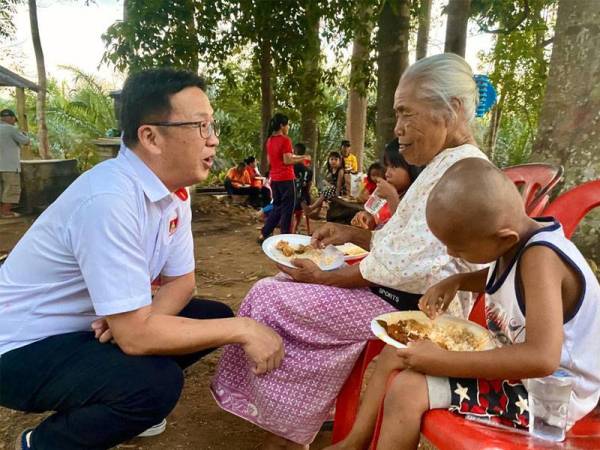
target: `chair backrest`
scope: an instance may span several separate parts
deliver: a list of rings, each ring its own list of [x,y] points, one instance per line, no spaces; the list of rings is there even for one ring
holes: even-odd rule
[[[508,167],[502,170],[513,181],[520,190],[525,206],[526,212],[530,215],[539,215],[531,213],[540,213],[544,208],[544,203],[548,202],[550,192],[557,184],[560,180],[564,170],[562,166],[543,163],[531,163]]]
[[[560,195],[545,209],[543,214],[547,216],[552,216],[559,220],[562,225],[566,237],[570,238],[579,223],[588,212],[594,208],[600,205],[600,180],[595,180],[579,185]]]

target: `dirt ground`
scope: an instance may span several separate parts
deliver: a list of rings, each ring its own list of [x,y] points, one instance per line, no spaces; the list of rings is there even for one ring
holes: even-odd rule
[[[195,195],[193,199],[194,218],[193,228],[195,239],[197,296],[224,301],[236,311],[247,291],[256,280],[277,273],[274,264],[265,257],[256,241],[260,224],[252,210],[235,205],[229,205],[214,197]],[[159,436],[150,438],[139,438],[122,444],[117,448],[147,450],[170,449],[181,449],[248,450],[257,448],[265,435],[264,431],[218,408],[208,390],[209,383],[220,355],[217,351],[187,370],[185,386],[179,403],[169,417],[166,432]],[[0,408],[0,450],[13,449],[16,436],[24,429],[41,421],[45,415],[27,414]],[[34,216],[25,218],[0,220],[0,255],[10,250],[35,219]],[[331,431],[322,431],[310,449],[322,449],[331,441]]]

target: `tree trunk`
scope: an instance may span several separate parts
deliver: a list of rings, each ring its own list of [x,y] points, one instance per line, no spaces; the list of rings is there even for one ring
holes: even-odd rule
[[[581,182],[600,177],[600,65],[600,2],[596,0],[560,0],[558,8],[554,42],[546,91],[542,108],[537,135],[532,154],[532,160],[543,160],[561,164],[565,167],[565,189]]]
[[[319,30],[320,12],[316,0],[310,0],[306,2],[306,19],[305,48],[301,73],[299,103],[299,108],[301,116],[300,133],[303,141],[307,148],[307,151],[313,155],[318,145],[318,119],[320,100],[319,89],[318,89],[321,76],[320,71],[320,45]]]
[[[266,37],[262,36],[260,40],[260,55],[259,60],[260,64],[261,86],[261,131],[260,135],[261,145],[260,170],[263,175],[268,169],[268,162],[266,146],[266,141],[268,134],[269,123],[273,114],[273,98],[272,75],[272,61],[270,41]]]
[[[501,122],[503,107],[503,98],[502,96],[499,103],[495,105],[491,111],[491,115],[489,127],[485,139],[485,147],[488,153],[489,159],[493,161],[495,158],[495,150],[497,139],[497,137]]]
[[[444,51],[447,52],[451,52],[459,55],[465,58],[468,19],[470,14],[470,8],[471,0],[449,0],[447,8],[448,17],[447,22],[445,46]]]
[[[378,20],[377,46],[378,50],[377,68],[377,76],[378,84],[377,88],[376,145],[376,153],[382,155],[386,144],[394,138],[395,116],[393,108],[394,94],[400,78],[402,74],[408,65],[408,45],[410,22],[410,13],[407,0],[390,0],[385,2]]]
[[[600,178],[600,64],[600,3],[596,0],[559,0],[553,47],[545,96],[540,116],[537,134],[532,153],[532,161],[545,161],[563,165],[565,169],[563,191],[585,181]],[[573,240],[586,257],[593,259],[596,264],[600,264],[600,211],[595,210],[580,224]]]
[[[424,59],[427,55],[427,50],[429,38],[429,34],[431,14],[431,6],[432,0],[420,0],[420,5],[418,23],[417,43],[416,52],[416,60]]]
[[[37,9],[36,0],[29,0],[29,12],[32,37],[36,60],[39,90],[37,94],[37,100],[36,104],[39,150],[40,156],[44,159],[49,159],[49,151],[48,134],[46,122],[46,95],[47,83],[43,51],[41,44],[37,15]]]
[[[20,87],[15,87],[16,101],[16,113],[18,121],[18,125],[20,130],[26,133],[28,132],[28,125],[26,111],[25,93],[24,88]],[[26,144],[21,146],[22,154],[22,159],[32,159],[33,155],[30,144]]]
[[[186,9],[192,12],[187,17],[186,23],[187,31],[189,37],[188,44],[192,49],[190,53],[190,59],[188,65],[188,69],[194,73],[198,73],[199,65],[199,41],[196,23],[197,13],[196,0],[187,0],[185,4]]]
[[[363,10],[360,28],[356,28],[353,43],[347,111],[346,122],[346,131],[345,136],[351,143],[351,152],[357,156],[359,172],[363,170],[364,148],[366,129],[367,99],[367,85],[369,66],[369,56],[370,48],[369,43],[373,25],[369,20],[373,10]]]

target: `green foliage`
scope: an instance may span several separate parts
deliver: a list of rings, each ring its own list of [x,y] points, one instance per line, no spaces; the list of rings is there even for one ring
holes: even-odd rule
[[[496,114],[500,117],[495,146],[488,139],[486,143],[492,159],[501,166],[526,162],[529,157],[537,129],[538,120],[543,100],[551,50],[547,45],[553,32],[554,10],[557,0],[474,0],[472,6],[477,15],[476,20],[483,30],[496,29],[496,44],[492,51],[479,55],[483,63],[494,67],[489,75],[498,92],[498,102],[492,114]],[[490,121],[493,128],[494,121]]]
[[[15,31],[15,25],[14,27],[13,17],[16,12],[16,6],[19,2],[19,0],[0,0],[0,39],[12,37]]]
[[[70,66],[64,66],[73,76],[72,82],[63,81],[59,83],[51,78],[48,83],[47,108],[47,123],[51,154],[52,158],[76,158],[81,171],[87,169],[99,161],[97,147],[90,141],[96,138],[105,136],[107,131],[116,126],[113,104],[106,90],[92,75]],[[30,136],[34,153],[38,152],[36,113],[36,95],[26,90],[26,109]],[[0,106],[14,108],[14,102],[0,102]]]
[[[260,99],[257,95],[256,87],[258,82],[256,73],[252,67],[244,69],[232,62],[224,64],[224,75],[219,77],[213,76],[209,92],[215,111],[215,118],[221,126],[219,156],[225,160],[227,167],[249,156],[259,156],[261,147],[260,136]]]
[[[103,58],[103,62],[110,62],[123,72],[129,71],[133,72],[146,68],[157,66],[168,66],[196,71],[198,67],[198,59],[199,47],[194,19],[198,5],[194,0],[178,0],[166,2],[161,0],[127,0],[126,21],[119,21],[110,26],[102,37],[105,42],[107,49]]]
[[[524,163],[528,162],[532,149],[533,142],[537,128],[524,121],[519,115],[510,112],[505,115],[497,137],[496,150],[493,156],[494,163],[499,167],[505,167]]]
[[[98,162],[97,147],[91,143],[92,139],[105,136],[107,131],[117,126],[112,99],[108,95],[107,91],[94,76],[71,66],[62,66],[73,75],[73,83],[62,82],[49,92],[47,115],[49,138],[53,148],[62,153],[68,158],[77,158],[81,170],[85,170]]]

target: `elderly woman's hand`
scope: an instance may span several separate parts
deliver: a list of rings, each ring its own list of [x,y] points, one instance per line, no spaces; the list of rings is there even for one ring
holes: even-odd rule
[[[311,244],[318,248],[323,248],[329,245],[336,245],[343,244],[347,242],[351,242],[351,234],[349,230],[350,227],[329,222],[317,229],[312,235]]]
[[[304,283],[309,283],[320,284],[324,272],[312,260],[299,258],[291,261],[297,268],[291,268],[278,264],[277,267],[296,281]]]

